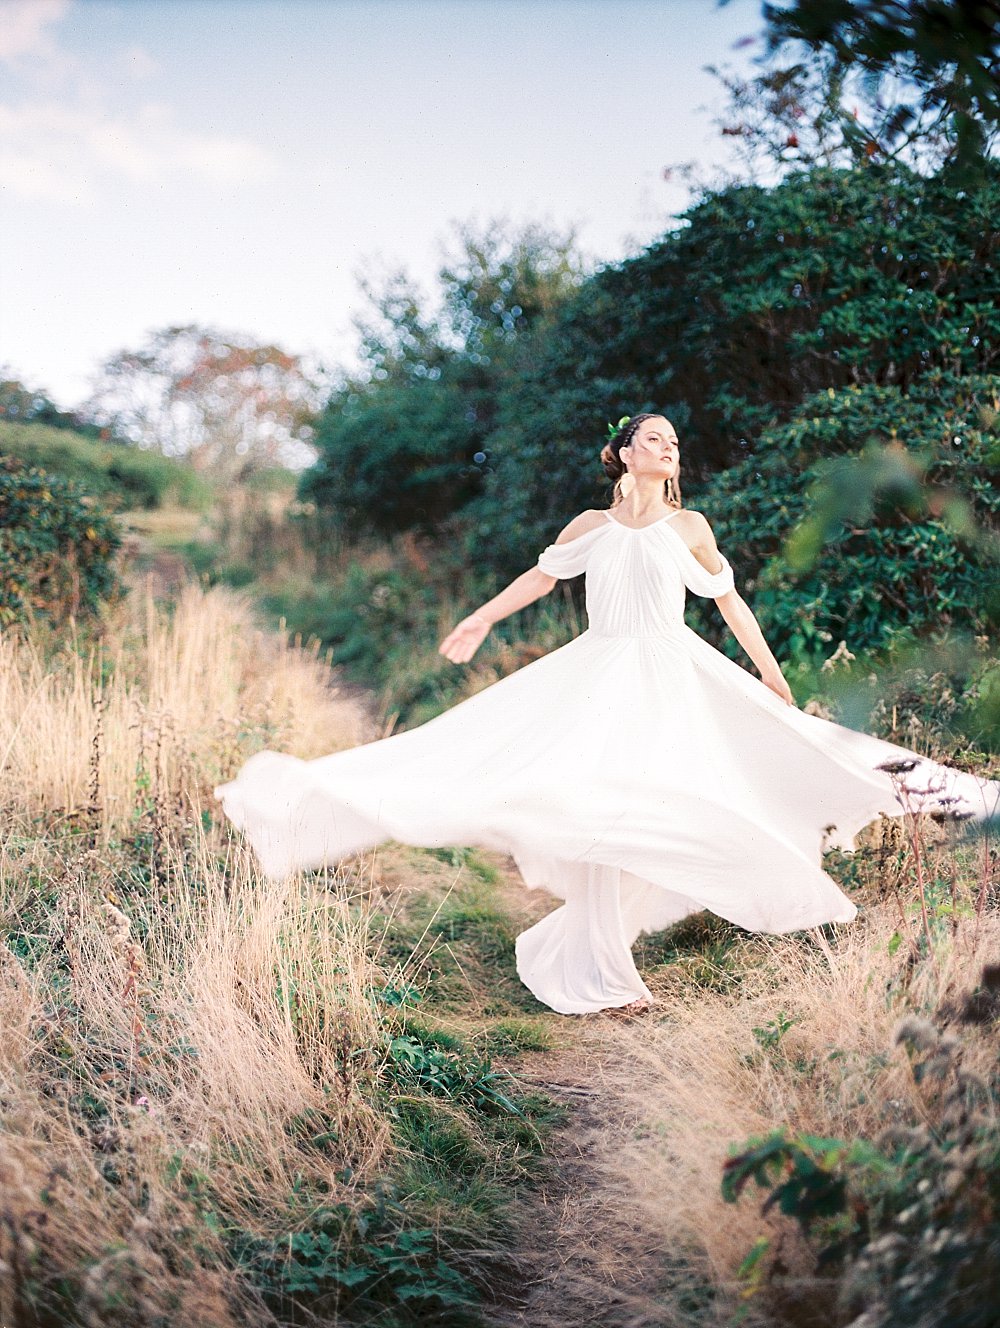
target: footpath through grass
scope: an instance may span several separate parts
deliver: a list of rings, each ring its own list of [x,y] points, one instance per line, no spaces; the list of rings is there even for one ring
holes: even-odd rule
[[[265,744],[314,756],[360,740],[364,717],[340,696],[324,664],[256,628],[246,606],[226,592],[188,589],[172,607],[136,601],[98,644],[0,639],[0,745],[7,757],[0,779],[5,816],[0,846],[0,898],[8,939],[0,954],[3,1100],[0,1319],[18,1324],[286,1324],[328,1322],[476,1324],[510,1247],[509,1198],[535,1172],[555,1107],[509,1073],[521,1049],[546,1042],[510,971],[513,920],[483,896],[491,872],[477,857],[403,850],[279,884],[265,882],[210,800],[211,786]],[[386,885],[394,861],[406,889]]]
[[[1000,1256],[1000,1084],[998,1078],[1000,908],[993,841],[908,818],[875,829],[855,856],[831,855],[826,864],[861,908],[852,926],[792,937],[751,936],[705,914],[638,943],[639,964],[659,1002],[652,1016],[630,1025],[602,1016],[563,1020],[538,1006],[514,972],[514,935],[550,905],[523,890],[505,859],[468,847],[427,850],[390,844],[331,870],[272,885],[219,816],[209,791],[262,746],[313,758],[379,732],[319,655],[259,626],[250,597],[188,585],[163,605],[137,596],[96,635],[0,637],[0,900],[9,937],[0,954],[2,1125],[0,1132],[0,1320],[29,1325],[426,1324],[534,1328],[634,1324],[713,1328],[734,1323],[842,1328],[870,1310],[865,1328],[952,1324],[989,1328]],[[934,697],[918,696],[925,744],[933,746]]]

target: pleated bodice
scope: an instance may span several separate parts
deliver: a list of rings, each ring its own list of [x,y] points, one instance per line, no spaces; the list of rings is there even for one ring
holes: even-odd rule
[[[674,513],[641,528],[629,528],[605,511],[606,523],[567,543],[549,545],[539,557],[537,566],[549,575],[565,578],[586,570],[586,606],[591,632],[599,636],[634,637],[672,635],[684,627],[684,608],[687,589],[699,595],[716,598],[734,589],[732,569],[723,556],[721,571],[712,575],[700,564],[671,524]]]

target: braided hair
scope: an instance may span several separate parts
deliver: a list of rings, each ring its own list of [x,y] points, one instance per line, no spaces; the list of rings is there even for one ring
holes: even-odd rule
[[[645,412],[631,417],[610,442],[606,443],[602,449],[600,456],[605,475],[614,482],[611,507],[616,507],[622,500],[620,481],[626,472],[626,468],[619,455],[622,448],[630,444],[641,425],[647,420],[660,417],[656,412]],[[668,506],[678,509],[682,506],[679,473],[675,478],[666,480],[664,484],[664,497]]]

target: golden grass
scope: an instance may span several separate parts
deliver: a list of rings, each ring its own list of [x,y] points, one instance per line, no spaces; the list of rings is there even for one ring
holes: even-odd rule
[[[348,1202],[383,1167],[389,1145],[386,1127],[361,1090],[381,1041],[369,989],[379,976],[372,968],[356,878],[342,872],[323,881],[265,882],[221,825],[202,818],[212,784],[267,742],[307,757],[356,741],[364,718],[331,690],[326,665],[256,629],[245,602],[229,593],[189,587],[172,613],[149,602],[111,626],[98,647],[66,646],[49,657],[28,639],[0,638],[0,797],[5,811],[0,848],[0,908],[11,935],[0,956],[0,1090],[4,1122],[0,1137],[0,1322],[13,1322],[64,1278],[80,1323],[109,1323],[124,1305],[130,1322],[200,1326],[275,1322],[248,1283],[221,1273],[219,1211],[247,1232],[273,1235],[295,1222],[294,1195],[301,1190]]]
[[[209,790],[264,745],[312,758],[365,737],[366,718],[332,687],[325,662],[257,628],[245,598],[189,585],[170,609],[137,598],[92,644],[77,638],[45,648],[36,636],[0,635],[0,907],[11,938],[0,951],[0,1323],[13,1322],[64,1283],[80,1324],[266,1325],[278,1322],[246,1279],[227,1272],[218,1213],[246,1233],[273,1237],[303,1224],[299,1193],[351,1206],[399,1152],[370,1092],[384,1035],[369,991],[383,982],[364,923],[372,888],[361,863],[323,879],[266,883],[218,819]],[[906,941],[891,954],[900,894],[912,900],[912,884],[894,863],[892,839],[860,888],[864,912],[825,949],[807,939],[747,937],[726,960],[726,981],[712,982],[712,964],[697,958],[646,975],[661,1003],[652,1020],[597,1027],[599,1070],[622,1117],[638,1124],[614,1133],[605,1180],[608,1203],[632,1206],[650,1245],[688,1262],[694,1283],[723,1293],[699,1322],[718,1322],[738,1296],[734,1271],[759,1234],[783,1231],[782,1257],[808,1283],[809,1260],[791,1228],[761,1217],[754,1195],[731,1207],[720,1199],[721,1169],[732,1145],[786,1124],[794,1131],[868,1139],[908,1113],[920,1117],[922,1097],[892,1032],[904,1013],[931,1012],[974,984],[982,964],[1000,949],[1000,917],[960,913],[929,961],[906,967]],[[965,1067],[983,1072],[996,1057],[986,1031],[963,1030]],[[951,878],[961,860],[938,843],[929,877]],[[972,853],[955,888],[968,909],[978,890]],[[604,1190],[592,1209],[604,1221]]]
[[[780,1128],[831,1138],[876,1140],[888,1126],[926,1116],[926,1100],[903,1047],[894,1045],[894,1033],[904,1015],[939,1016],[977,985],[983,966],[1000,954],[1000,917],[988,911],[976,919],[974,905],[980,883],[973,863],[959,892],[968,910],[936,945],[936,964],[925,956],[908,966],[906,945],[890,944],[901,924],[896,900],[882,898],[881,871],[871,872],[864,911],[855,923],[839,929],[830,949],[800,937],[747,937],[726,967],[739,976],[736,988],[695,987],[669,967],[647,978],[659,1001],[655,1017],[615,1033],[635,1090],[635,1108],[641,1123],[619,1157],[646,1226],[659,1232],[664,1249],[685,1249],[734,1306],[739,1300],[738,1266],[759,1236],[775,1238],[789,1275],[808,1296],[813,1262],[792,1221],[760,1213],[764,1194],[751,1185],[737,1206],[724,1203],[720,1189],[723,1165],[734,1147]],[[995,1028],[988,1026],[961,1028],[962,1068],[987,1080],[996,1064]],[[954,870],[955,857],[942,845],[931,851],[942,871]],[[787,1318],[765,1303],[762,1307],[767,1323],[796,1322],[793,1310]]]
[[[97,645],[70,640],[54,652],[47,652],[32,639],[11,633],[0,638],[0,803],[21,816],[74,815],[89,809],[104,841],[133,818],[139,789],[148,789],[162,800],[179,799],[195,818],[210,804],[212,785],[230,776],[251,751],[270,744],[308,758],[355,744],[362,735],[362,716],[331,687],[329,669],[315,652],[304,652],[254,625],[247,601],[224,589],[205,590],[188,584],[171,613],[150,598],[113,622]]]

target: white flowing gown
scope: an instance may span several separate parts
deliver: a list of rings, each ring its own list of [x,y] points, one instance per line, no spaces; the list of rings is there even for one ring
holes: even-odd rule
[[[705,908],[751,931],[782,933],[855,917],[856,908],[820,866],[824,847],[852,847],[855,833],[882,813],[902,813],[891,776],[875,767],[893,759],[917,762],[905,781],[921,804],[981,817],[997,814],[1000,786],[928,761],[905,749],[789,707],[758,680],[700,638],[683,621],[685,589],[715,599],[734,588],[729,564],[714,576],[705,570],[670,523],[674,513],[640,529],[625,526],[606,511],[607,521],[577,539],[544,549],[537,566],[551,576],[566,578],[585,572],[589,626],[578,637],[411,731],[309,761],[266,750],[250,758],[234,780],[215,789],[228,817],[248,838],[269,878],[335,862],[389,839],[419,846],[478,845],[512,854],[526,885],[545,889],[566,902],[516,938],[517,973],[539,1000],[560,1013],[579,1013],[623,1005],[648,994],[630,951],[637,936]]]

